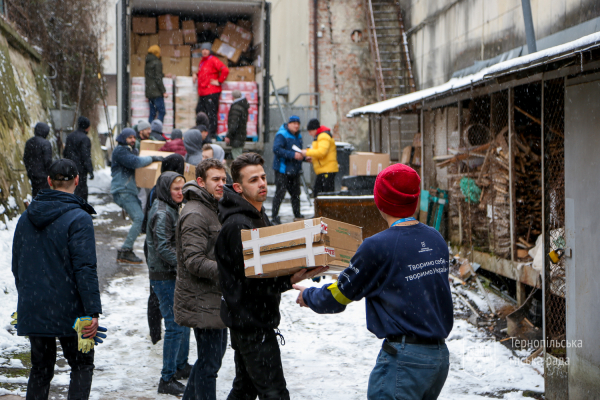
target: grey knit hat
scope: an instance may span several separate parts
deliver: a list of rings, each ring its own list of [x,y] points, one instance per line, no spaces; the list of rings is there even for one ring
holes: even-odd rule
[[[206,50],[211,50],[212,48],[212,44],[209,42],[203,42],[200,47],[201,50],[208,49]]]
[[[138,132],[142,131],[146,129],[151,128],[151,126],[149,122],[141,120],[137,125]]]

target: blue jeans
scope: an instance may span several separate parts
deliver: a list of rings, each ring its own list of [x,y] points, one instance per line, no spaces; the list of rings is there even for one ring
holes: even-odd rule
[[[133,222],[122,248],[131,250],[135,241],[141,232],[144,215],[142,210],[141,203],[137,196],[129,193],[113,193],[113,199],[115,203],[125,210]]]
[[[389,342],[397,351],[396,355],[391,355],[382,349],[378,355],[377,362],[371,373],[369,380],[367,399],[372,400],[391,400],[395,399],[410,400],[433,400],[437,399],[445,383],[449,369],[449,353],[446,345],[420,345]]]
[[[194,328],[194,332],[197,344],[198,352],[198,359],[193,367],[183,396],[183,400],[216,400],[216,381],[218,374],[227,345],[227,329],[202,329]]]
[[[156,98],[149,99],[150,114],[149,118],[149,122],[151,122],[155,119],[159,119],[163,123],[166,112],[164,100],[164,97],[158,97]],[[155,115],[158,114],[158,116]]]
[[[190,328],[180,326],[174,320],[174,311],[173,311],[175,287],[175,279],[171,280],[150,280],[151,285],[159,300],[159,307],[165,323],[165,332],[163,346],[163,367],[161,372],[161,376],[164,381],[169,381],[178,369],[182,369],[187,366],[189,349],[190,333]]]

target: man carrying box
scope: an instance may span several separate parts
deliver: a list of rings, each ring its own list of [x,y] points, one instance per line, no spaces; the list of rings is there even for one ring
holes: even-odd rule
[[[365,240],[352,259],[349,267],[340,274],[337,282],[318,288],[307,288],[294,285],[300,292],[297,303],[319,313],[338,313],[344,311],[347,304],[366,298],[367,328],[379,338],[384,339],[383,346],[369,380],[368,399],[372,400],[400,398],[410,400],[437,399],[449,372],[449,355],[445,340],[453,326],[453,309],[448,277],[449,255],[447,243],[435,229],[420,223],[412,217],[419,203],[420,178],[412,168],[402,164],[395,164],[382,171],[377,178],[374,191],[375,202],[380,212],[389,225],[388,229]]]
[[[217,115],[219,104],[219,98],[222,90],[221,85],[226,79],[229,73],[229,68],[218,59],[218,58],[211,54],[211,43],[206,42],[201,45],[202,57],[199,63],[198,72],[193,78],[195,83],[197,80],[199,98],[196,109],[196,113],[202,112],[206,113],[209,119],[209,127],[210,138],[216,138],[217,126]]]
[[[267,184],[263,158],[255,153],[245,153],[232,161],[231,170],[234,185],[225,185],[223,197],[219,204],[219,209],[222,225],[215,247],[215,252],[219,273],[219,278],[222,294],[220,317],[230,330],[231,343],[235,353],[234,357],[236,374],[228,400],[249,399],[290,399],[286,386],[277,339],[280,316],[279,308],[281,293],[290,289],[296,283],[324,272],[328,268],[317,268],[310,272],[304,269],[292,276],[285,276],[273,278],[246,278],[244,270],[244,261],[241,237],[241,230],[259,228],[271,225],[262,204],[267,199]]]
[[[142,168],[156,161],[161,162],[164,157],[156,156],[137,157],[138,152],[135,148],[135,131],[131,128],[125,128],[116,140],[118,145],[114,150],[112,154],[111,173],[112,178],[111,183],[111,193],[116,204],[123,208],[127,213],[133,222],[126,239],[122,247],[118,252],[117,257],[117,262],[141,264],[143,261],[133,253],[133,246],[134,242],[141,232],[144,215],[142,208],[141,202],[138,197],[138,191],[135,180],[135,169]]]

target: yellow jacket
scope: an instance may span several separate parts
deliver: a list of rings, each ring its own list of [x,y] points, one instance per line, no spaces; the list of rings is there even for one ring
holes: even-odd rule
[[[307,156],[312,157],[312,161],[314,170],[317,175],[328,173],[334,173],[339,171],[337,159],[337,153],[335,141],[331,135],[329,129],[323,126],[319,128],[318,133],[317,140],[313,141],[312,148],[307,150]]]

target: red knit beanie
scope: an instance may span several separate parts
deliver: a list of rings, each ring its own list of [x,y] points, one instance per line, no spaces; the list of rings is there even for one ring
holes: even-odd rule
[[[374,190],[374,201],[379,210],[389,215],[400,218],[404,218],[412,216],[417,209],[420,191],[420,178],[415,170],[403,164],[395,164],[386,168],[377,176]]]

